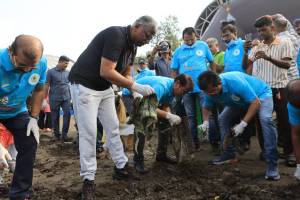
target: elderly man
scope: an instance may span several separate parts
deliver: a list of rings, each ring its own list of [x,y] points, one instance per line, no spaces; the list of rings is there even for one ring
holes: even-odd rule
[[[9,48],[0,50],[0,122],[13,134],[16,148],[18,152],[16,160],[16,166],[10,190],[10,199],[17,200],[29,199],[29,190],[32,184],[33,172],[33,166],[35,158],[37,146],[39,142],[39,128],[37,122],[43,98],[44,98],[44,85],[46,77],[46,72],[47,66],[46,59],[42,58],[43,50],[42,42],[36,37],[28,35],[18,35]],[[31,93],[33,91],[32,100],[32,105],[31,114],[28,113],[26,105],[26,99]]]
[[[224,142],[225,136],[231,132],[231,127],[233,127],[234,136],[236,137],[242,134],[245,129],[252,118],[258,113],[260,122],[262,127],[264,140],[265,154],[267,164],[267,168],[265,176],[266,179],[278,180],[280,177],[278,170],[278,158],[276,146],[277,138],[277,133],[272,118],[273,107],[272,92],[269,86],[264,82],[254,77],[241,72],[229,72],[219,75],[219,76],[213,72],[208,71],[199,76],[199,83],[200,87],[206,94],[203,112],[204,114],[203,118],[204,122],[201,126],[202,129],[207,129],[208,125],[208,119],[210,110],[214,105],[219,104],[226,106],[219,116],[219,122],[221,134],[221,141]],[[226,148],[221,156],[213,160],[212,163],[216,165],[227,163],[235,162],[235,148],[231,145]]]
[[[154,92],[153,88],[147,85],[142,85],[134,82],[130,76],[131,67],[135,58],[137,46],[142,46],[148,43],[152,38],[156,32],[156,23],[151,16],[143,16],[127,27],[115,26],[110,27],[98,33],[86,49],[79,57],[70,72],[69,79],[71,83],[71,92],[73,103],[75,116],[78,127],[79,135],[79,145],[81,169],[80,174],[83,178],[82,199],[88,200],[95,199],[95,188],[94,181],[97,168],[96,155],[96,149],[97,117],[99,118],[106,133],[106,140],[108,148],[115,165],[113,177],[117,179],[125,179],[130,178],[127,162],[128,160],[125,154],[119,133],[119,122],[116,114],[115,103],[115,96],[111,85],[115,84],[119,86],[127,88],[147,96]]]

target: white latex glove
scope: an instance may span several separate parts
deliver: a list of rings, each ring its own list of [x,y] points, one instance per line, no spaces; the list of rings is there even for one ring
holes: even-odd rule
[[[8,161],[12,160],[12,159],[10,155],[6,149],[5,149],[1,143],[0,144],[0,169],[3,168],[9,168]]]
[[[248,124],[244,121],[241,121],[240,123],[233,128],[234,132],[234,137],[236,137],[240,135],[242,132],[243,134],[244,129],[246,128]]]
[[[27,127],[27,136],[30,136],[31,132],[32,131],[38,145],[39,143],[39,129],[37,121],[38,120],[32,117],[28,117],[30,118],[30,120]]]
[[[148,96],[154,93],[154,89],[151,86],[147,85],[142,85],[134,82],[132,86],[131,87],[132,90],[138,93],[139,93],[144,96]]]
[[[132,95],[134,99],[139,98],[143,98],[143,95],[140,94],[136,92],[132,92]]]
[[[167,118],[171,126],[180,124],[181,122],[181,118],[179,116],[168,112],[166,116],[166,120]]]
[[[48,103],[46,99],[44,99],[42,103],[42,109],[46,109],[44,108],[48,106]]]
[[[208,132],[209,127],[209,123],[206,119],[202,124],[197,127],[202,130],[204,132]]]

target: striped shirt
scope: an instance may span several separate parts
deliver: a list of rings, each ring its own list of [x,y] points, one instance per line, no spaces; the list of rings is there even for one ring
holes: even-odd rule
[[[297,38],[293,35],[288,32],[289,31],[285,31],[278,34],[279,39],[286,40],[290,40],[292,43],[294,47],[294,55],[292,59],[290,68],[288,70],[288,79],[289,81],[294,80],[299,78],[299,73],[298,68],[296,62],[296,56],[299,46],[299,42]]]
[[[272,56],[270,57],[277,60],[281,60],[284,58],[288,58],[292,59],[294,54],[294,48],[291,42],[287,40],[280,40],[277,36],[274,41],[270,44],[265,44],[262,42],[256,46],[252,49],[249,55],[249,59],[253,62],[256,67],[255,74],[252,74],[255,76],[265,81],[272,88],[285,88],[288,82],[288,80],[287,69],[281,68],[275,65],[269,61],[262,59],[257,59],[255,58],[255,54],[259,51],[264,51],[267,56]]]

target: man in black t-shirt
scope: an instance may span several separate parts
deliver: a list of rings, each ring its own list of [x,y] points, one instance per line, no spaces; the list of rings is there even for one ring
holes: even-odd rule
[[[69,79],[71,83],[71,93],[74,107],[74,111],[79,133],[79,145],[81,169],[80,174],[83,178],[84,182],[82,189],[82,199],[95,199],[95,189],[94,180],[97,167],[96,156],[96,149],[97,117],[100,119],[106,134],[106,143],[115,165],[113,177],[116,179],[127,179],[131,177],[127,165],[128,159],[124,153],[123,146],[119,134],[119,122],[116,113],[114,101],[115,96],[111,85],[114,84],[128,89],[146,96],[155,92],[149,85],[141,85],[134,82],[130,75],[130,69],[133,63],[136,53],[137,46],[141,46],[148,43],[152,38],[156,32],[156,23],[151,16],[142,16],[131,25],[124,27],[116,26],[110,27],[98,33],[86,49],[79,57],[70,72]]]

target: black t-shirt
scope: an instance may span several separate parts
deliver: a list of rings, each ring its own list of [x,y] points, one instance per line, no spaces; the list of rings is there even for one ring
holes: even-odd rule
[[[117,63],[116,69],[119,73],[123,73],[128,66],[132,65],[136,54],[136,47],[133,43],[130,37],[130,26],[124,27],[114,26],[106,29],[97,34],[95,38],[91,42],[75,63],[72,68],[69,75],[69,79],[71,83],[81,84],[86,87],[94,90],[101,91],[108,89],[112,85],[109,81],[100,76],[101,57],[103,57]]]

